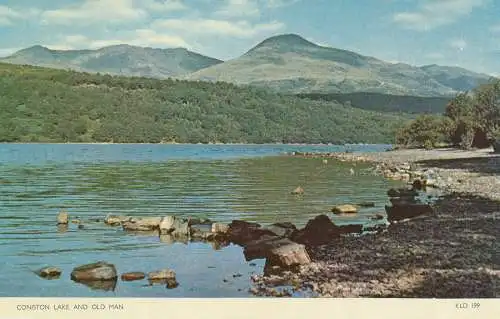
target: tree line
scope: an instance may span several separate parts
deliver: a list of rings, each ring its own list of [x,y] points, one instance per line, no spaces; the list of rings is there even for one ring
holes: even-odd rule
[[[500,142],[500,79],[491,79],[489,83],[481,85],[469,92],[463,92],[459,94],[448,103],[444,113],[439,115],[423,114],[399,129],[396,135],[396,143],[404,147],[419,147],[432,148],[442,144],[448,144],[462,149],[485,148]]]
[[[85,73],[37,67],[0,64],[0,142],[84,142],[149,143],[175,142],[180,143],[356,143],[393,143],[394,133],[410,116],[362,110],[334,102],[305,99],[278,94],[251,87],[239,87],[226,83],[193,82],[169,79],[163,80],[135,77],[127,77]]]

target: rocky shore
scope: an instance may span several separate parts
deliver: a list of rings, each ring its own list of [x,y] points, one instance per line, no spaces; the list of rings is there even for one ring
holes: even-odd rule
[[[322,159],[322,164],[330,158],[352,163],[351,174],[355,174],[357,161],[373,163],[372,172],[393,179],[407,181],[408,188],[387,190],[391,205],[386,205],[386,214],[375,214],[372,219],[378,221],[376,227],[367,228],[361,225],[335,225],[327,214],[353,215],[362,207],[370,207],[373,203],[347,203],[333,207],[312,219],[301,230],[291,223],[278,223],[266,225],[238,220],[225,224],[203,219],[170,216],[142,217],[108,215],[104,218],[84,221],[61,210],[56,220],[58,229],[76,223],[84,232],[86,223],[104,223],[130,233],[150,234],[165,243],[196,241],[206,242],[215,247],[223,247],[231,243],[241,246],[246,260],[265,259],[264,274],[252,275],[250,292],[257,296],[374,297],[461,298],[496,298],[500,296],[500,256],[498,242],[500,207],[499,195],[500,173],[500,158],[486,151],[464,152],[446,149],[429,151],[415,150],[392,151],[379,153],[295,153],[291,155]],[[160,283],[173,290],[179,285],[173,269],[143,270],[120,274],[118,267],[102,261],[86,265],[75,266],[70,279],[96,289],[113,290],[119,277],[122,281],[148,280],[149,285]],[[55,265],[35,271],[39,276],[48,279],[59,279],[62,271]],[[290,192],[300,197],[305,191],[299,186]]]
[[[433,180],[431,185],[441,190],[441,198],[432,204],[433,213],[390,224],[387,231],[358,237],[343,237],[323,245],[309,246],[307,250],[312,260],[310,264],[301,266],[298,272],[286,272],[278,274],[253,276],[254,294],[275,296],[279,290],[281,295],[291,295],[299,292],[318,297],[405,297],[428,298],[498,298],[500,294],[500,255],[497,236],[500,231],[500,204],[499,200],[500,170],[500,158],[486,150],[465,152],[447,149],[430,151],[416,150],[407,150],[372,153],[291,154],[312,158],[333,158],[343,161],[361,161],[374,163],[374,171],[391,178],[411,180],[413,172],[422,172]]]

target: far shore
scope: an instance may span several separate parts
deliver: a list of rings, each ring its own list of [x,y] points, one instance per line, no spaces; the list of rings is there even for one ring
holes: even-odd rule
[[[248,146],[287,145],[294,146],[360,146],[381,145],[391,147],[391,144],[386,144],[382,143],[378,144],[374,143],[356,143],[334,144],[330,143],[326,144],[317,143],[319,144],[297,143],[179,143],[173,142],[151,143],[127,143],[105,142],[0,142],[0,144],[9,145],[76,145],[202,145],[206,146],[211,145],[225,145]]]

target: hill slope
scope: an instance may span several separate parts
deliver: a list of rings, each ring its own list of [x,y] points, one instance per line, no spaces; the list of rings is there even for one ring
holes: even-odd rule
[[[417,67],[401,63],[393,64],[371,57],[344,50],[316,45],[297,35],[287,34],[268,38],[240,57],[187,75],[186,79],[217,81],[223,81],[240,84],[248,84],[271,88],[277,91],[289,93],[339,93],[368,92],[401,95],[432,96],[450,96],[460,90],[471,89],[488,80],[489,76],[472,72],[458,68],[433,66]]]
[[[415,114],[424,113],[434,113],[441,114],[445,112],[446,107],[451,100],[449,97],[428,97],[406,96],[393,95],[376,93],[356,92],[355,93],[333,94],[309,93],[296,95],[303,98],[326,101],[335,101],[341,104],[348,104],[354,107],[379,112],[399,112]]]
[[[0,59],[0,62],[76,70],[97,73],[106,73],[116,75],[153,77],[161,78],[179,76],[221,63],[222,61],[201,55],[182,48],[168,49],[161,49],[145,48],[127,45],[114,45],[95,50],[51,50],[42,46],[35,46],[21,50],[6,58]]]
[[[100,75],[0,63],[0,142],[21,142],[153,142],[172,141],[188,143],[209,142],[270,143],[342,143],[347,142],[392,143],[394,129],[403,124],[409,117],[366,111],[331,102],[315,101],[280,95],[254,88],[243,88],[225,83],[194,82]]]

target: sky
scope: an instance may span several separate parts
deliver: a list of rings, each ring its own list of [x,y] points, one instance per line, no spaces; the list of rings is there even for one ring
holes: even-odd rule
[[[463,67],[474,71],[500,76],[500,0],[0,0],[0,56],[8,55],[20,49],[38,44],[54,49],[94,49],[109,45],[126,43],[133,45],[161,48],[183,47],[199,53],[224,60],[236,58],[263,40],[274,35],[294,33],[320,45],[350,50],[394,63],[400,62],[415,65],[437,64]]]

